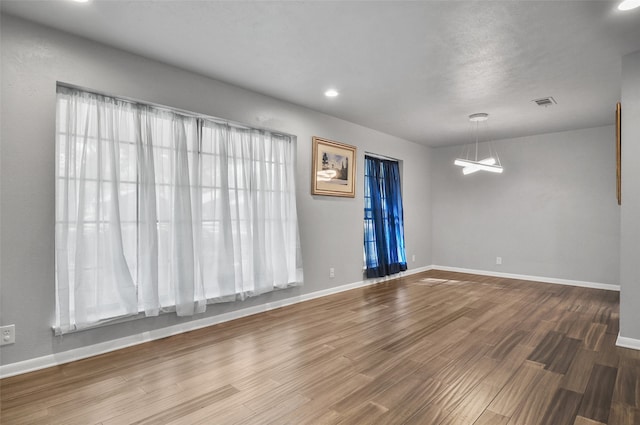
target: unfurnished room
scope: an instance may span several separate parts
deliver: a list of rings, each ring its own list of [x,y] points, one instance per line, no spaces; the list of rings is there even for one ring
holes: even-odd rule
[[[0,0],[0,423],[62,425],[173,424],[640,425],[640,0],[354,1]]]

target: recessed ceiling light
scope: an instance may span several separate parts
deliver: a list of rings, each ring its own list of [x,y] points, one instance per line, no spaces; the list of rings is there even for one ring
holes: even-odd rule
[[[71,0],[78,3],[87,3],[91,0]]]
[[[619,4],[618,9],[622,11],[625,11],[633,9],[640,7],[640,0],[624,0]]]
[[[328,89],[330,90],[325,91],[324,95],[327,97],[335,97],[339,95],[339,93],[337,90],[333,89]]]

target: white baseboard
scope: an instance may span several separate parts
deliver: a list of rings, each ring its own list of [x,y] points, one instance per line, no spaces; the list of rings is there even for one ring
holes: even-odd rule
[[[430,266],[413,269],[383,278],[369,279],[296,296],[247,308],[187,322],[130,336],[44,356],[4,365],[0,365],[0,378],[5,378],[75,361],[155,340],[233,320],[290,305],[386,281],[430,270]]]
[[[630,349],[639,350],[640,350],[640,340],[626,337],[622,337],[619,333],[616,342],[616,346],[617,346]]]
[[[506,273],[454,267],[433,265],[428,268],[431,269],[466,273],[487,276],[501,277],[514,279],[566,285],[589,288],[600,289],[615,291],[620,291],[620,286],[618,285],[609,284],[594,282],[573,280],[545,277]]]

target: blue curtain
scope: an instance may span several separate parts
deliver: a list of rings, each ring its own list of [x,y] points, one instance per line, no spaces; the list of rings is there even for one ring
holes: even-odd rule
[[[364,232],[364,246],[367,278],[381,277],[407,270],[404,237],[403,212],[399,166],[398,162],[365,156],[365,209]]]

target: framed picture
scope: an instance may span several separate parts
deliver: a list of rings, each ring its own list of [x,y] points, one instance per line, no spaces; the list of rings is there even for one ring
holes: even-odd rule
[[[615,124],[616,130],[616,179],[617,189],[616,187],[617,199],[618,205],[621,205],[621,104],[619,101],[616,106]]]
[[[343,197],[355,197],[355,189],[356,147],[318,137],[313,137],[312,190],[312,195],[338,196]]]

